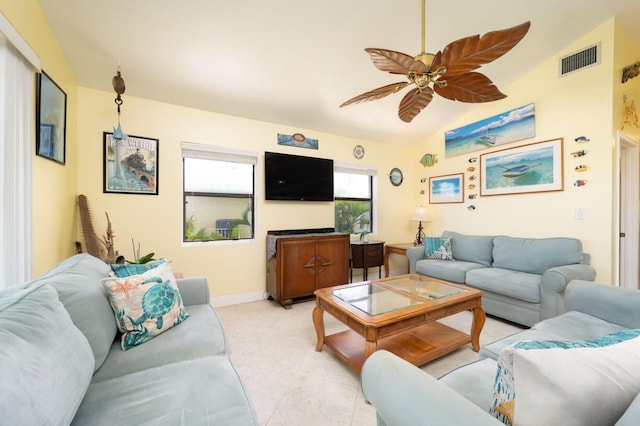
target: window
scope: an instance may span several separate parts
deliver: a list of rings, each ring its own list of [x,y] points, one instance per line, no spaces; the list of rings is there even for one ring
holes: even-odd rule
[[[185,142],[182,145],[183,167],[183,179],[184,213],[183,242],[203,242],[210,241],[254,239],[254,212],[255,166],[257,162],[257,154]]]
[[[337,232],[346,232],[352,234],[367,232],[374,232],[376,215],[375,213],[374,182],[376,174],[376,170],[372,168],[358,168],[353,166],[336,164],[334,175],[335,209],[335,227]]]

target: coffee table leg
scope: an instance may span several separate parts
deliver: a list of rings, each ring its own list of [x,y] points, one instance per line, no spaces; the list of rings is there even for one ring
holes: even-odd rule
[[[372,341],[366,340],[365,347],[365,360],[377,350],[377,343],[376,341]]]
[[[481,307],[473,308],[473,318],[471,334],[473,350],[477,352],[480,350],[479,337],[485,322],[486,316],[484,311]]]
[[[316,301],[316,306],[313,311],[312,315],[314,326],[316,333],[317,337],[317,341],[315,349],[318,352],[322,350],[324,343],[324,339],[325,333],[323,317],[324,310],[320,306],[318,298]]]

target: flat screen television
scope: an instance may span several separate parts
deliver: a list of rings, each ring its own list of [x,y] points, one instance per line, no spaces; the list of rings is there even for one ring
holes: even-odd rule
[[[321,201],[334,201],[334,179],[333,160],[271,152],[265,152],[265,200]]]

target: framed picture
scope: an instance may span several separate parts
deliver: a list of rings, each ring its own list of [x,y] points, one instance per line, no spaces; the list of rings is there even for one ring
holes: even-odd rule
[[[463,172],[458,174],[446,175],[444,176],[430,177],[429,182],[430,182],[429,203],[431,204],[448,203],[464,203],[464,176]]]
[[[36,87],[37,85],[36,106],[36,154],[64,165],[66,160],[66,106],[67,98],[66,94],[44,71],[37,75]]]
[[[154,139],[129,135],[126,139],[120,140],[113,139],[113,133],[104,132],[103,137],[104,146],[103,181],[103,193],[117,193],[158,195],[158,181],[159,139]]]
[[[480,178],[481,182],[480,195],[485,196],[553,191],[563,191],[563,138],[524,145],[480,155]]]
[[[531,103],[481,120],[449,131],[445,132],[445,155],[449,157],[508,144],[535,136],[535,106]]]

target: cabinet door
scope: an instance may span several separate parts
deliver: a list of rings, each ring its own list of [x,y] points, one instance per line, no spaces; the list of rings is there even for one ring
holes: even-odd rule
[[[332,239],[323,239],[318,241],[318,279],[317,284],[318,288],[334,286],[348,283],[349,273],[349,242],[348,238],[334,238]]]
[[[285,299],[301,297],[312,295],[316,288],[316,243],[314,240],[306,241],[290,241],[282,240],[278,251],[281,257],[280,262],[281,286],[281,299]]]

